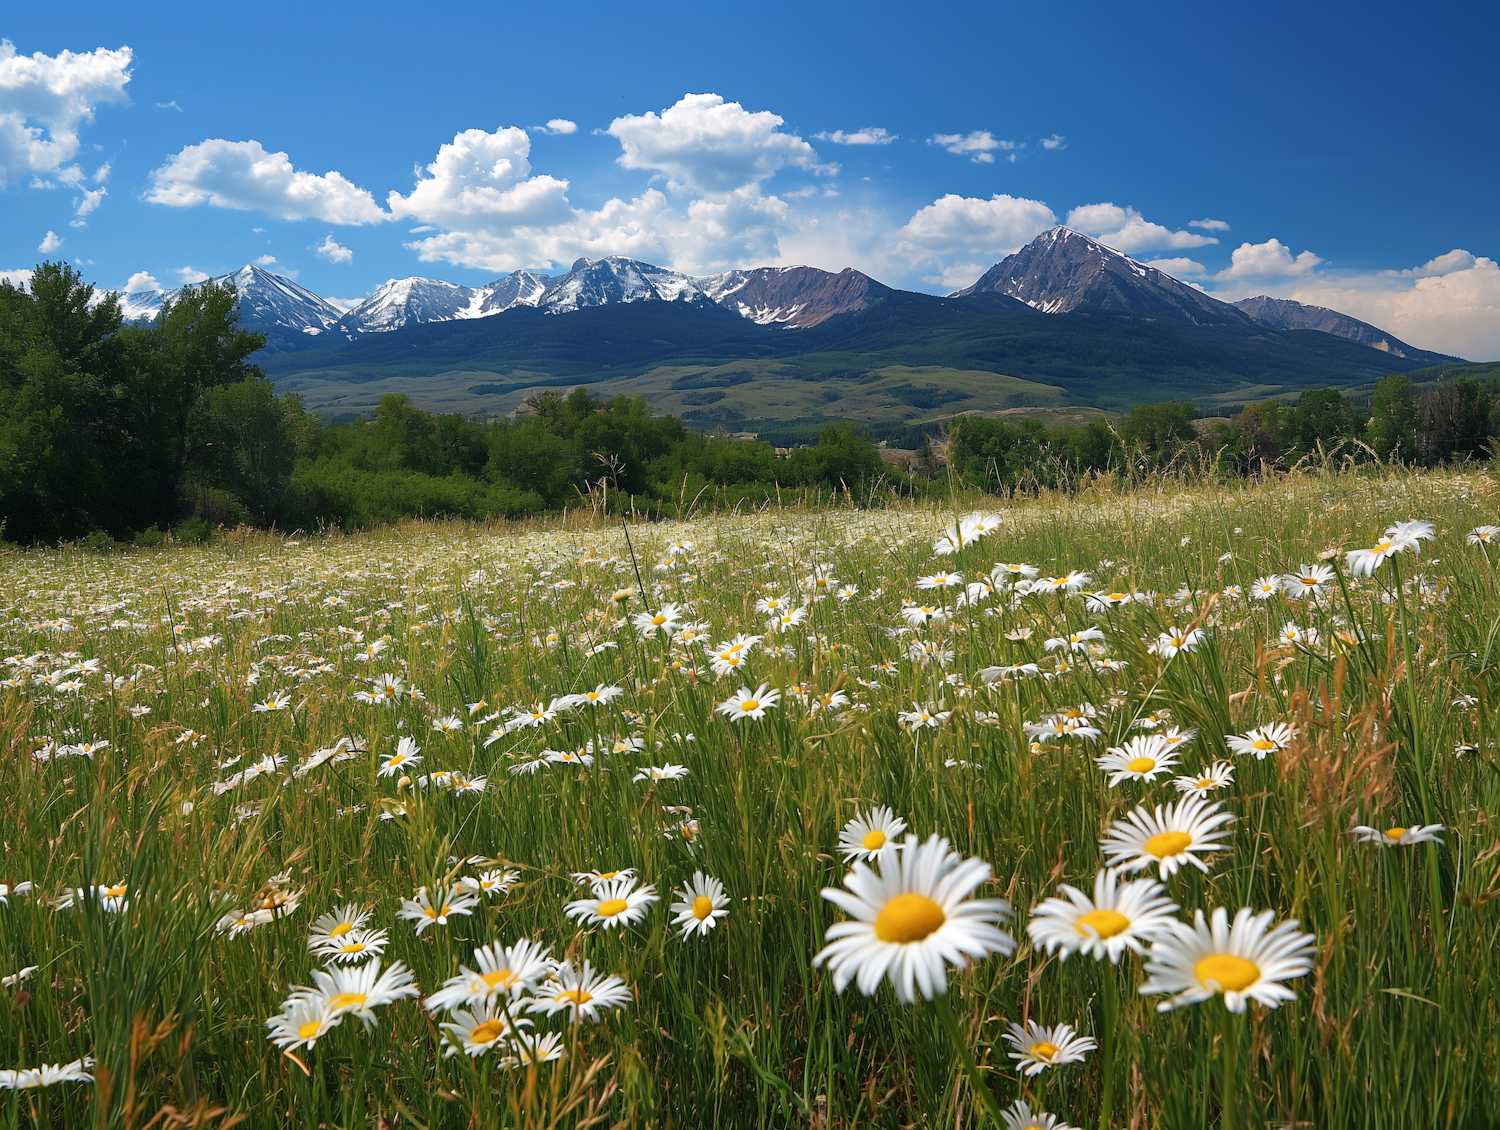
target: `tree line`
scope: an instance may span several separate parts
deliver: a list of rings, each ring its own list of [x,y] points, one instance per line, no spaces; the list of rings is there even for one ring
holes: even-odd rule
[[[330,425],[305,409],[297,395],[279,396],[251,357],[266,344],[264,336],[239,327],[237,294],[212,282],[186,288],[148,324],[126,322],[115,294],[99,294],[68,264],[43,263],[25,288],[0,282],[0,515],[5,539],[31,544],[81,539],[156,541],[169,532],[200,539],[216,526],[243,523],[292,529],[323,525],[366,526],[410,516],[519,517],[591,501],[656,510],[713,489],[716,501],[761,500],[782,490],[811,487],[865,495],[895,478],[868,439],[847,423],[825,428],[817,444],[782,454],[768,444],[701,435],[672,417],[655,417],[641,397],[602,399],[584,389],[535,395],[519,418],[493,421],[426,413],[401,394],[385,396],[372,419]]]
[[[1203,419],[1190,401],[1137,405],[1114,425],[1102,417],[1081,426],[1048,427],[1034,419],[1013,421],[961,415],[950,424],[942,441],[942,455],[962,483],[988,490],[1011,490],[1023,485],[1064,486],[1089,473],[1158,471],[1173,465],[1222,474],[1246,475],[1332,460],[1434,466],[1465,459],[1487,459],[1500,432],[1500,389],[1495,381],[1459,375],[1420,390],[1406,373],[1380,378],[1367,405],[1361,406],[1339,388],[1305,390],[1293,404],[1270,400],[1245,406],[1231,417]],[[922,452],[930,468],[943,462],[936,452]]]

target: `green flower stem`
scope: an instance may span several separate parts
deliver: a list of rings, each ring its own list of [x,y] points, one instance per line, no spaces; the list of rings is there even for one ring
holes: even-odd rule
[[[984,1079],[980,1074],[958,1025],[945,993],[940,993],[934,999],[935,1010],[959,1056],[960,1062],[970,1082],[971,1089],[995,1125],[999,1127],[1004,1125],[1000,1108]]]

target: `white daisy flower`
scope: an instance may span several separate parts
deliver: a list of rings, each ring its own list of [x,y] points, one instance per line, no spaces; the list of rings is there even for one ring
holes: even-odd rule
[[[1023,1074],[1029,1077],[1037,1075],[1049,1068],[1083,1061],[1087,1052],[1094,1050],[1098,1047],[1092,1038],[1079,1036],[1070,1025],[1043,1026],[1029,1019],[1024,1027],[1014,1023],[1009,1025],[1004,1038],[1016,1049],[1008,1054]]]
[[[1444,826],[1440,824],[1406,827],[1395,826],[1382,830],[1367,826],[1355,826],[1350,833],[1363,842],[1377,843],[1385,847],[1408,846],[1425,842],[1444,843],[1442,837],[1436,834],[1445,830]]]
[[[1197,796],[1185,796],[1174,805],[1156,806],[1154,814],[1141,805],[1112,825],[1099,842],[1109,864],[1119,871],[1134,871],[1156,865],[1163,880],[1169,878],[1184,864],[1190,863],[1206,874],[1209,869],[1196,853],[1228,850],[1220,841],[1229,833],[1221,828],[1235,819],[1233,814]]]
[[[503,947],[496,942],[473,950],[477,970],[460,965],[460,973],[444,982],[443,986],[424,1001],[424,1007],[434,1015],[503,994],[517,999],[551,976],[558,964],[549,958],[550,948],[528,939],[521,939],[511,946]]]
[[[45,1064],[33,1069],[0,1070],[0,1090],[25,1090],[43,1088],[66,1082],[93,1082],[94,1076],[87,1070],[94,1065],[94,1059],[90,1056],[64,1064]]]
[[[1001,1114],[1006,1130],[1075,1130],[1077,1129],[1047,1113],[1033,1110],[1025,1100],[1017,1099],[1007,1108]]]
[[[533,1026],[531,1021],[510,1014],[509,1000],[485,999],[466,1009],[453,1011],[451,1020],[440,1025],[444,1034],[445,1058],[461,1053],[477,1058],[497,1046],[506,1047],[520,1028]]]
[[[389,942],[388,932],[383,929],[355,929],[339,937],[331,939],[313,949],[316,955],[334,962],[346,964],[361,963],[381,956]]]
[[[556,969],[554,978],[540,986],[528,1008],[530,1012],[552,1015],[564,1011],[573,1023],[598,1020],[606,1011],[626,1007],[633,1001],[632,992],[620,977],[602,975],[585,959],[581,970],[575,969],[571,962],[565,961]]]
[[[917,993],[928,999],[947,990],[946,964],[1014,953],[1015,940],[994,925],[1012,918],[1009,903],[999,899],[968,899],[973,890],[992,876],[988,863],[976,858],[966,860],[949,849],[949,842],[935,835],[921,845],[913,834],[901,845],[889,844],[878,857],[880,873],[858,861],[844,881],[848,889],[824,888],[822,896],[853,916],[853,920],[834,924],[826,932],[828,944],[814,958],[815,967],[827,963],[834,976],[835,991],[840,993],[855,979],[863,995],[872,996],[887,974],[900,1000],[913,1004]]]
[[[1293,730],[1287,724],[1278,722],[1255,728],[1243,735],[1234,735],[1226,736],[1225,741],[1232,752],[1239,755],[1253,755],[1259,760],[1264,760],[1268,754],[1279,752],[1291,743],[1295,735]]]
[[[757,720],[764,719],[766,709],[775,706],[779,700],[781,691],[770,688],[769,684],[763,683],[754,691],[744,688],[734,694],[726,701],[717,705],[715,709],[726,716],[732,722],[747,718]]]
[[[401,908],[397,913],[397,917],[414,922],[418,937],[432,925],[446,925],[450,915],[469,916],[478,902],[476,898],[464,892],[461,887],[451,887],[443,899],[436,903],[431,900],[426,887],[420,888],[413,899],[403,899]]]
[[[1176,767],[1178,763],[1177,755],[1163,735],[1147,734],[1130,738],[1123,747],[1109,747],[1105,754],[1094,759],[1102,771],[1111,774],[1108,782],[1111,788],[1125,780],[1154,781],[1157,776]]]
[[[1226,788],[1232,783],[1234,770],[1233,765],[1226,761],[1216,761],[1197,775],[1187,775],[1174,778],[1173,783],[1179,792],[1202,796],[1206,796],[1213,792]]]
[[[368,1029],[378,1022],[373,1010],[406,998],[419,996],[420,992],[409,969],[401,962],[395,962],[382,972],[379,958],[365,964],[348,967],[334,966],[324,970],[312,970],[314,987],[292,986],[292,998],[324,1002],[329,1017],[354,1016],[362,1021]]]
[[[652,884],[636,890],[634,877],[622,877],[595,884],[589,897],[565,903],[564,910],[567,917],[583,921],[589,925],[600,925],[607,931],[617,926],[630,925],[642,920],[650,908],[659,899]]]
[[[671,923],[681,929],[684,941],[695,933],[702,937],[715,927],[719,919],[727,917],[730,899],[724,894],[723,883],[696,870],[691,880],[676,892],[678,898],[669,908],[675,916]]]
[[[1240,908],[1231,924],[1224,908],[1215,908],[1210,921],[1197,909],[1193,925],[1173,920],[1170,933],[1154,941],[1146,956],[1147,981],[1139,987],[1142,994],[1175,994],[1157,1006],[1163,1012],[1222,994],[1230,1012],[1244,1012],[1250,999],[1274,1009],[1283,1001],[1295,999],[1295,994],[1280,982],[1305,975],[1312,969],[1316,938],[1298,931],[1296,921],[1286,921],[1269,930],[1275,913],[1268,910],[1255,915],[1249,908]]]
[[[867,814],[858,814],[846,824],[839,834],[839,849],[847,862],[857,860],[872,861],[888,843],[896,841],[908,828],[903,818],[895,816],[893,810],[887,806],[877,806]]]
[[[1140,955],[1146,943],[1165,932],[1171,915],[1179,909],[1156,879],[1142,878],[1121,885],[1115,872],[1107,868],[1097,871],[1092,899],[1076,888],[1063,883],[1058,889],[1063,898],[1050,897],[1034,908],[1026,930],[1037,947],[1049,953],[1059,952],[1064,963],[1071,954],[1080,953],[1117,963],[1127,948]]]

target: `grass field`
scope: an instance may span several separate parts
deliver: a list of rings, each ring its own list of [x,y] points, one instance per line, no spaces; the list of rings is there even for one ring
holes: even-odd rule
[[[591,385],[599,395],[643,395],[657,413],[676,415],[690,421],[756,419],[791,421],[819,414],[860,421],[921,421],[950,416],[956,411],[991,411],[1022,406],[1057,406],[1069,402],[1065,389],[992,372],[931,366],[885,366],[812,379],[795,366],[775,361],[748,360],[719,365],[663,365],[637,376],[571,383]],[[515,411],[531,395],[561,387],[556,380],[539,374],[531,384],[525,374],[458,371],[433,374],[414,381],[409,375],[359,381],[297,375],[281,379],[279,391],[300,393],[308,409],[333,414],[372,413],[385,393],[404,392],[423,410],[499,416]]]
[[[1483,472],[1304,477],[1251,486],[1097,484],[1073,495],[878,510],[801,506],[655,526],[598,525],[588,514],[526,526],[406,526],[352,537],[230,535],[211,545],[104,555],[70,549],[0,554],[0,1125],[76,1126],[1482,1127],[1496,1122],[1500,791],[1494,740],[1500,594],[1493,548],[1466,535],[1496,521],[1496,485]],[[1271,938],[1192,931],[1197,910],[1266,912]],[[994,518],[955,553],[934,556],[935,538],[977,503]],[[1345,553],[1378,544],[1392,522],[1431,521],[1398,530],[1369,576],[1353,576]]]

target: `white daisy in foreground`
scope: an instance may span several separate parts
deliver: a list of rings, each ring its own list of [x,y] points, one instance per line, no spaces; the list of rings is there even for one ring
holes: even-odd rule
[[[93,1082],[95,1077],[87,1070],[94,1065],[94,1057],[85,1057],[66,1064],[45,1064],[33,1069],[0,1070],[0,1090],[19,1090],[43,1088],[66,1082]]]
[[[427,888],[422,886],[413,899],[403,899],[397,917],[412,921],[419,936],[428,928],[434,925],[446,925],[449,917],[455,915],[471,916],[474,905],[478,904],[477,898],[464,892],[461,887],[452,887],[442,899],[435,903],[430,899]]]
[[[619,976],[603,976],[585,959],[581,970],[575,969],[571,962],[565,961],[556,970],[555,977],[538,988],[535,998],[528,1007],[529,1011],[550,1016],[565,1011],[573,1023],[598,1020],[606,1011],[627,1007],[633,999],[630,989]]]
[[[1425,842],[1444,843],[1442,837],[1436,834],[1445,830],[1444,826],[1440,824],[1406,827],[1395,826],[1382,830],[1367,826],[1355,826],[1350,833],[1363,842],[1377,843],[1385,847],[1408,846]]]
[[[322,1036],[342,1023],[343,1014],[330,1012],[327,1001],[319,994],[305,989],[283,1002],[281,1013],[266,1020],[265,1024],[269,1031],[267,1038],[285,1052],[304,1048],[311,1049]]]
[[[681,929],[684,941],[695,933],[703,937],[717,925],[718,920],[727,916],[730,899],[725,895],[722,882],[696,870],[691,880],[676,892],[677,899],[669,908],[675,916],[671,923]]]
[[[1228,834],[1222,827],[1235,819],[1233,814],[1197,796],[1186,796],[1173,805],[1156,806],[1154,813],[1140,805],[1112,825],[1099,842],[1110,866],[1120,871],[1137,871],[1157,864],[1161,879],[1168,879],[1184,864],[1190,863],[1206,874],[1209,868],[1195,853],[1228,850],[1220,841]]]
[[[553,1031],[536,1036],[531,1032],[519,1032],[508,1046],[509,1053],[501,1059],[500,1066],[506,1070],[560,1060],[566,1055],[562,1033]]]
[[[317,950],[365,926],[371,915],[371,911],[355,903],[348,903],[331,912],[321,915],[313,922],[307,944],[310,950]]]
[[[1268,575],[1256,579],[1250,590],[1252,597],[1257,600],[1267,600],[1274,596],[1281,591],[1281,577],[1277,575]]]
[[[504,1047],[522,1027],[532,1027],[531,1021],[513,1016],[509,1010],[509,1001],[485,1000],[468,1009],[454,1011],[451,1022],[446,1022],[439,1026],[445,1034],[445,1057],[451,1057],[462,1052],[473,1058],[482,1055],[498,1045]]]
[[[1097,1044],[1091,1037],[1080,1037],[1070,1025],[1043,1026],[1029,1020],[1024,1027],[1013,1023],[1008,1026],[1005,1038],[1016,1050],[1007,1054],[1017,1062],[1017,1067],[1028,1077],[1037,1075],[1048,1068],[1083,1061],[1087,1052],[1096,1050]]]
[[[781,692],[763,683],[754,691],[744,687],[724,702],[717,705],[715,709],[733,721],[737,721],[746,718],[757,720],[764,718],[766,709],[775,706],[779,700]]]
[[[1033,1110],[1024,1100],[1017,1099],[1007,1108],[1000,1113],[1006,1130],[1075,1130],[1075,1128],[1048,1113]]]
[[[421,762],[420,748],[410,736],[404,736],[399,740],[396,751],[383,760],[377,774],[381,777],[387,777],[402,773]]]
[[[1106,753],[1094,759],[1100,769],[1111,774],[1108,784],[1112,787],[1126,780],[1153,781],[1161,774],[1177,767],[1179,759],[1164,735],[1148,734],[1130,738],[1123,747],[1109,747]]]
[[[1126,948],[1140,955],[1146,943],[1168,931],[1171,917],[1179,908],[1167,895],[1164,887],[1152,878],[1142,878],[1121,885],[1116,873],[1106,868],[1097,871],[1092,899],[1076,888],[1063,883],[1058,889],[1063,898],[1050,897],[1034,908],[1026,929],[1036,947],[1050,953],[1060,951],[1062,962],[1076,952],[1101,960],[1107,956],[1111,962],[1118,963]]]
[[[388,931],[381,929],[357,929],[337,938],[330,939],[314,948],[314,952],[320,957],[342,964],[360,963],[381,956],[389,941]]]
[[[1173,783],[1180,793],[1191,794],[1201,797],[1228,787],[1233,782],[1234,765],[1226,761],[1217,761],[1196,775],[1185,775],[1174,778]]]
[[[1253,755],[1262,761],[1268,754],[1278,752],[1287,747],[1294,738],[1294,732],[1287,724],[1278,722],[1255,728],[1243,735],[1231,735],[1226,737],[1226,743],[1232,752],[1239,755]]]
[[[477,970],[460,965],[460,973],[444,982],[443,987],[424,1000],[424,1005],[433,1015],[490,999],[500,993],[516,999],[550,976],[558,964],[549,958],[550,947],[522,938],[510,947],[503,947],[497,942],[473,950]]]
[[[641,770],[634,775],[632,780],[636,782],[646,781],[675,780],[688,776],[689,770],[684,766],[670,763],[662,766],[649,766]]]
[[[1500,540],[1500,526],[1488,525],[1481,525],[1471,530],[1466,536],[1466,540],[1469,545],[1494,544]]]
[[[1350,551],[1346,555],[1347,565],[1352,576],[1371,576],[1387,558],[1410,549],[1419,553],[1421,541],[1435,537],[1435,528],[1432,523],[1421,521],[1407,521],[1393,524],[1387,528],[1379,541],[1371,549]]]
[[[1155,642],[1149,646],[1148,650],[1165,660],[1169,660],[1182,653],[1192,653],[1203,642],[1205,635],[1203,629],[1185,629],[1174,627],[1159,634]]]
[[[839,850],[848,862],[860,859],[867,861],[874,860],[887,843],[894,841],[907,830],[907,823],[901,818],[896,816],[889,806],[877,806],[867,814],[858,814],[846,824],[839,834]]]
[[[595,884],[589,897],[568,902],[563,908],[567,917],[583,921],[589,925],[600,925],[606,930],[619,926],[634,924],[643,919],[650,908],[658,899],[654,885],[647,885],[637,890],[633,877],[622,877]]]
[[[377,1019],[373,1010],[406,998],[419,996],[420,992],[409,969],[398,960],[382,973],[380,960],[376,959],[366,964],[352,967],[331,967],[326,970],[312,970],[315,988],[293,986],[292,999],[323,1000],[330,1017],[352,1015],[361,1020],[367,1028],[376,1025]]]
[[[1255,915],[1249,908],[1239,909],[1231,925],[1225,908],[1216,908],[1209,920],[1197,909],[1193,925],[1173,920],[1170,933],[1154,942],[1146,956],[1147,981],[1139,987],[1142,994],[1176,994],[1157,1006],[1163,1012],[1222,994],[1229,1011],[1244,1012],[1250,999],[1274,1009],[1283,1001],[1295,999],[1295,993],[1280,982],[1307,974],[1312,968],[1316,937],[1299,932],[1295,919],[1269,929],[1275,913],[1268,910]]]
[[[1287,574],[1282,579],[1282,587],[1288,596],[1297,599],[1317,595],[1322,587],[1333,580],[1334,570],[1326,564],[1308,565],[1303,563],[1295,574]]]
[[[477,877],[467,876],[460,878],[459,883],[465,889],[477,895],[482,895],[491,898],[506,894],[511,886],[519,879],[519,873],[512,870],[495,869],[481,872]]]
[[[977,858],[965,859],[949,849],[949,841],[934,835],[923,844],[910,834],[902,845],[889,844],[878,857],[881,873],[858,861],[844,881],[847,890],[824,888],[822,896],[853,916],[854,920],[833,924],[826,932],[828,944],[814,958],[815,967],[827,963],[834,976],[835,991],[840,993],[855,979],[863,995],[872,996],[887,974],[901,1002],[914,1003],[918,991],[926,1000],[947,991],[947,964],[982,959],[996,952],[1006,957],[1016,949],[1015,939],[995,926],[1012,918],[1010,905],[1002,899],[971,899],[967,896],[992,876],[989,864]]]

